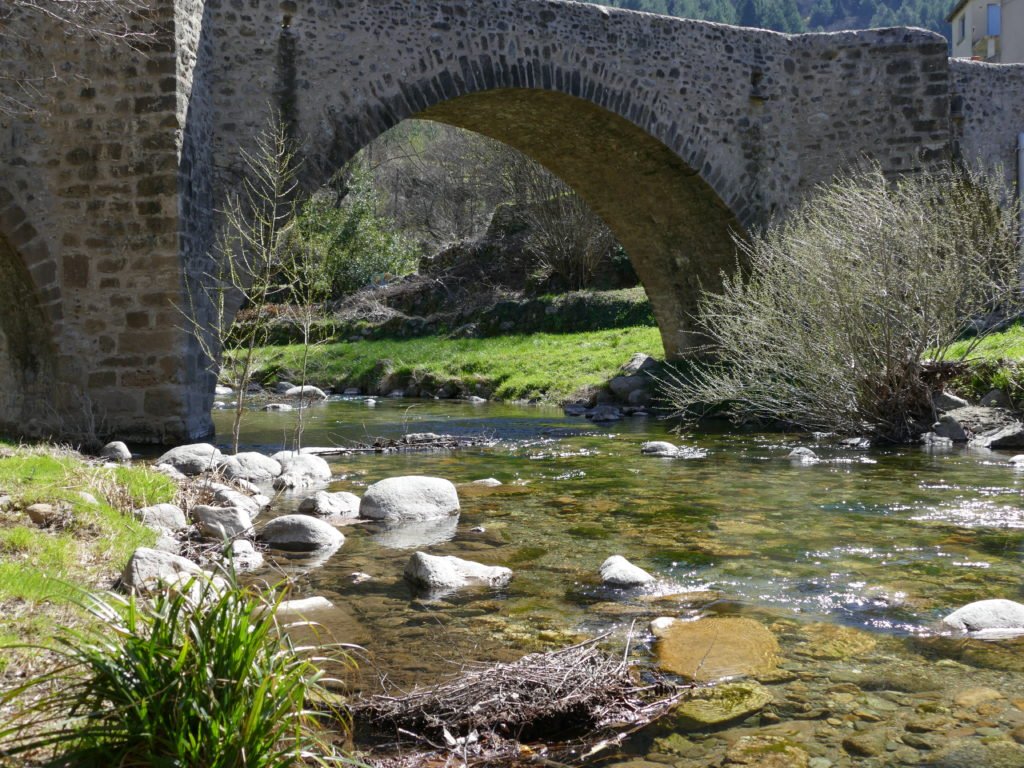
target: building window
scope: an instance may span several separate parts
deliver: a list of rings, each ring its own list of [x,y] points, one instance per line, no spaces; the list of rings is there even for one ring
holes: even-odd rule
[[[1001,19],[1001,6],[998,4],[987,4],[987,36],[996,36],[1000,35]]]
[[[966,31],[966,12],[960,16],[958,22],[957,43],[960,43],[964,40]]]

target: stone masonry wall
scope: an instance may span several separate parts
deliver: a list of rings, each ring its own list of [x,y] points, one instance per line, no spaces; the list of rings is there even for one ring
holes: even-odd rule
[[[950,60],[952,129],[953,147],[957,157],[990,169],[1001,168],[1009,185],[1015,185],[1017,170],[1017,135],[1024,130],[1024,65],[1003,65],[954,59]]]
[[[948,157],[948,72],[944,39],[929,32],[902,29],[796,36],[629,12],[555,0],[493,0],[489,3],[322,0],[283,4],[275,0],[207,0],[207,31],[214,36],[215,157],[220,188],[231,188],[240,176],[238,145],[251,147],[251,138],[266,122],[269,106],[278,109],[303,147],[308,186],[322,183],[361,148],[400,120],[417,115],[465,127],[509,143],[553,170],[582,194],[622,241],[651,297],[667,353],[674,356],[695,341],[691,317],[700,290],[717,286],[721,272],[733,268],[732,234],[766,223],[842,168],[867,156],[895,174]]]
[[[35,68],[39,93],[37,113],[0,118],[0,233],[29,268],[57,355],[52,402],[28,424],[22,415],[0,414],[0,427],[13,431],[81,437],[91,432],[137,440],[178,440],[200,431],[209,420],[189,410],[188,401],[197,384],[183,364],[187,342],[173,302],[180,301],[182,270],[179,244],[177,110],[179,92],[175,32],[175,8],[171,0],[154,0],[152,18],[138,21],[139,31],[147,35],[134,50],[116,40],[69,32],[42,15],[14,14],[4,44],[16,38],[34,41],[25,65]]]

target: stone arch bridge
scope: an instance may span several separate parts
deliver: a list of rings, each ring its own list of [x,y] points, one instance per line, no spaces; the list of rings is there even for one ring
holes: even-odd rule
[[[166,443],[198,438],[211,432],[212,377],[177,312],[185,285],[201,271],[224,193],[239,181],[241,154],[275,109],[302,143],[304,184],[313,189],[373,138],[407,117],[429,118],[479,132],[506,142],[547,166],[580,192],[623,242],[651,298],[667,353],[675,356],[690,343],[689,313],[699,292],[733,264],[731,236],[770,221],[840,169],[868,155],[894,174],[959,157],[1014,168],[1014,136],[1024,128],[1024,68],[950,61],[943,38],[921,30],[899,29],[794,36],[549,0],[146,0],[153,13],[137,23],[149,36],[134,50],[109,40],[70,35],[45,19],[8,12],[0,21],[0,45],[29,40],[27,62],[40,107],[36,112],[0,114],[0,430],[22,434],[94,434]]]

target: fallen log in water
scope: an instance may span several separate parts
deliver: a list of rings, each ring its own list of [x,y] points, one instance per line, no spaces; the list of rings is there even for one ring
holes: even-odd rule
[[[452,757],[465,766],[571,765],[620,742],[629,733],[658,719],[690,692],[692,686],[674,684],[650,669],[641,673],[637,665],[597,647],[603,636],[554,652],[529,654],[512,663],[464,666],[460,674],[448,682],[403,693],[380,694],[361,698],[351,704],[351,713],[358,732],[374,737],[373,764],[379,768],[408,768],[436,764],[445,766]]]

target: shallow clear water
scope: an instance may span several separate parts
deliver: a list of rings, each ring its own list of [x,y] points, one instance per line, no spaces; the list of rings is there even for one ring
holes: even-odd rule
[[[633,626],[639,655],[650,653],[645,625],[653,616],[748,615],[768,626],[781,644],[785,674],[764,682],[776,700],[764,712],[739,724],[665,741],[671,722],[629,741],[624,751],[678,766],[718,764],[740,737],[781,733],[817,765],[1024,765],[1024,751],[1012,738],[1024,722],[1024,641],[983,642],[942,636],[937,620],[957,606],[990,597],[1024,600],[1024,476],[1007,463],[1010,454],[961,450],[885,449],[862,451],[806,436],[743,434],[672,435],[667,424],[643,417],[600,426],[550,408],[444,402],[349,399],[312,407],[304,438],[306,446],[343,445],[415,431],[490,437],[494,446],[450,452],[328,457],[337,476],[330,489],[356,492],[384,477],[407,474],[439,475],[459,484],[494,476],[501,487],[461,486],[462,513],[456,526],[396,532],[365,525],[347,526],[345,545],[322,564],[281,563],[298,577],[301,593],[327,595],[338,607],[317,617],[337,639],[365,645],[376,667],[400,685],[430,682],[464,659],[506,659],[610,630],[620,646]],[[513,568],[516,574],[509,589],[465,591],[437,600],[415,595],[400,574],[415,548]],[[660,578],[657,590],[625,595],[599,586],[598,567],[611,554],[621,554]],[[295,414],[252,413],[243,424],[243,441],[249,449],[277,450],[291,430]],[[664,439],[706,450],[704,457],[681,460],[641,456],[642,441]],[[842,653],[813,650],[833,625],[852,629]],[[804,466],[784,457],[797,444],[810,446],[823,460]],[[963,692],[981,686],[1000,696],[964,707]],[[907,732],[907,723],[925,716],[941,718],[941,729]],[[271,515],[290,511],[304,494],[281,498]],[[879,743],[862,749],[843,742],[871,737]],[[229,432],[228,415],[215,413],[221,435]],[[370,574],[371,580],[354,584],[354,572]]]

